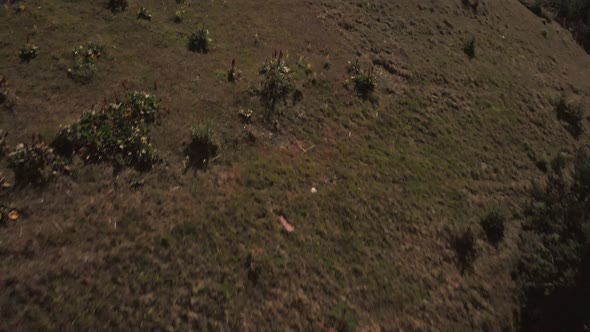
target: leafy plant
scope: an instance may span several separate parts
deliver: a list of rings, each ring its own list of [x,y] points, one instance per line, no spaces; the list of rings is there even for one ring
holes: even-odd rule
[[[374,91],[376,87],[376,79],[373,68],[363,71],[360,66],[357,59],[354,63],[349,62],[347,68],[347,73],[351,75],[351,80],[354,84],[354,88],[357,93],[357,95],[364,99],[368,99]]]
[[[233,83],[238,81],[241,77],[241,71],[237,70],[236,65],[235,59],[233,59],[232,62],[230,69],[228,69],[228,74],[227,76],[228,82],[232,82]]]
[[[151,20],[152,16],[150,12],[144,7],[141,7],[138,12],[137,17],[137,19]]]
[[[453,247],[457,255],[458,263],[462,273],[466,270],[471,268],[472,265],[476,258],[477,252],[475,246],[475,238],[471,228],[468,228],[453,235],[452,241]]]
[[[82,45],[73,49],[72,53],[74,64],[72,67],[68,68],[68,77],[79,83],[84,84],[90,82],[96,73],[96,60],[102,56],[104,47],[90,42],[85,49]]]
[[[209,164],[218,153],[221,145],[220,144],[213,128],[209,123],[204,122],[192,127],[191,132],[191,139],[184,152],[188,162],[187,168],[190,167],[201,169],[207,168]]]
[[[107,8],[111,10],[113,12],[120,12],[125,11],[128,6],[128,1],[126,0],[108,0],[107,4]]]
[[[244,124],[249,124],[251,121],[253,115],[253,111],[249,109],[247,110],[241,109],[238,113],[241,119]]]
[[[40,135],[33,135],[32,141],[31,145],[22,143],[17,145],[13,151],[8,154],[8,167],[13,170],[16,182],[22,184],[30,183],[39,184],[43,183],[50,179],[60,169],[58,160],[53,151],[45,142]]]
[[[476,42],[474,37],[472,36],[465,41],[463,49],[464,53],[471,59],[475,57]]]
[[[480,220],[480,224],[486,235],[489,242],[496,246],[504,237],[504,232],[505,228],[506,216],[500,211],[496,209],[492,209]]]
[[[583,125],[583,121],[585,117],[585,113],[583,108],[582,108],[581,104],[571,104],[566,101],[565,96],[561,96],[557,102],[555,107],[558,119],[563,121],[567,123],[566,129],[576,138],[582,134],[584,130]]]
[[[65,156],[71,156],[78,153],[87,162],[111,162],[116,166],[130,166],[142,170],[150,170],[158,160],[149,140],[149,131],[146,124],[155,123],[159,117],[159,108],[153,95],[137,92],[128,93],[125,102],[107,105],[98,112],[85,112],[77,123],[63,127],[52,144],[58,153]]]
[[[288,96],[292,93],[294,89],[291,77],[291,71],[283,59],[283,54],[281,50],[278,54],[275,50],[271,59],[266,61],[259,71],[259,73],[262,77],[262,81],[260,84],[260,97],[267,110],[267,117],[270,119],[273,114],[277,111],[277,104],[282,101],[286,106]]]
[[[182,23],[184,18],[185,11],[183,10],[178,10],[175,12],[174,21],[176,23]]]
[[[19,55],[20,60],[21,58],[21,62],[25,62],[28,63],[37,56],[38,52],[38,47],[34,45],[30,44],[28,44],[21,48]]]
[[[209,30],[203,25],[199,30],[191,34],[188,45],[188,49],[194,52],[204,53],[208,53],[212,40],[210,37]]]

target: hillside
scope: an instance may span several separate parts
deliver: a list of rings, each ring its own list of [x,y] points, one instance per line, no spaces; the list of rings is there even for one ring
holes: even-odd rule
[[[561,153],[570,156],[588,144],[587,117],[581,119],[579,131],[555,112],[560,98],[590,111],[590,57],[564,27],[536,16],[517,0],[482,0],[475,11],[458,0],[282,1],[281,0],[130,1],[125,11],[112,12],[103,1],[30,0],[0,5],[0,76],[5,77],[6,100],[0,106],[0,129],[7,133],[5,158],[1,159],[0,221],[0,331],[55,330],[103,330],[348,331],[510,331],[519,329],[519,290],[513,278],[531,182],[545,177],[540,163]],[[63,140],[63,128],[92,113],[107,117],[130,105],[127,95],[136,90],[155,97],[160,115],[150,122],[145,113],[108,121],[130,121],[139,133],[129,142],[108,137],[95,146]],[[271,63],[275,51],[287,67],[295,96],[268,101],[264,96],[262,65]],[[32,146],[48,162],[40,175],[29,169],[20,177],[11,154],[20,142]],[[507,217],[504,239],[496,246],[488,242],[479,221],[492,208],[502,208]],[[186,159],[191,146],[191,126],[209,124],[216,152]],[[474,233],[474,262],[462,260],[454,245],[455,237],[469,229]],[[212,39],[208,52],[194,52],[187,48],[190,36],[204,25]],[[374,92],[357,94],[349,69],[358,60],[361,78],[376,79]],[[154,148],[154,159],[139,165],[127,148],[134,152]],[[232,60],[241,74],[237,82],[227,82]],[[31,59],[18,55],[27,44],[38,47]],[[466,55],[466,42],[473,37],[474,57]],[[13,208],[19,214],[16,222],[5,217]],[[137,18],[142,5],[152,19]],[[89,42],[102,50],[86,49]]]

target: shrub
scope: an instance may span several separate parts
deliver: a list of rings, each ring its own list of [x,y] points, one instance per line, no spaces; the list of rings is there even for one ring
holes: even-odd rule
[[[504,234],[506,218],[504,214],[500,210],[493,209],[486,214],[480,221],[480,224],[486,235],[487,239],[491,244],[496,245],[504,238]]]
[[[182,23],[183,21],[184,16],[185,12],[184,10],[178,10],[175,12],[174,21],[176,23]]]
[[[145,7],[141,7],[138,12],[137,17],[137,19],[151,20],[152,16],[149,12]]]
[[[188,45],[189,50],[195,52],[204,53],[208,53],[212,40],[210,37],[209,30],[203,25],[199,30],[191,34]]]
[[[475,12],[477,9],[479,5],[479,0],[462,0],[462,3],[464,7],[469,8]]]
[[[7,149],[6,138],[8,133],[1,129],[0,130],[0,160],[6,155]]]
[[[288,97],[294,90],[291,77],[291,71],[283,59],[283,54],[281,50],[278,54],[275,50],[271,59],[266,61],[259,71],[259,73],[262,77],[262,81],[260,84],[260,97],[267,110],[267,118],[271,118],[273,114],[277,111],[277,104],[282,101],[286,106]]]
[[[8,85],[5,77],[1,76],[0,77],[0,105],[7,109],[8,110],[13,110],[13,109],[16,104],[16,98],[12,92],[8,87]]]
[[[590,213],[590,156],[585,152],[580,151],[575,158],[572,168],[569,163],[559,167],[559,171],[547,174],[544,185],[534,181],[531,192],[531,201],[526,208],[527,216],[518,246],[520,253],[518,263],[513,275],[520,292],[522,329],[527,331],[546,330],[581,331],[590,319],[587,309],[590,305]]]
[[[228,69],[228,74],[227,76],[228,82],[232,82],[233,83],[238,81],[241,77],[241,71],[237,70],[236,65],[235,59],[233,59],[232,62],[230,69]]]
[[[8,166],[14,173],[16,182],[20,184],[32,183],[36,184],[40,184],[45,182],[55,175],[59,169],[59,163],[53,151],[39,135],[33,135],[32,144],[18,144],[13,151],[8,154]]]
[[[474,37],[470,37],[465,41],[463,49],[464,53],[471,59],[475,57],[475,54],[476,42]]]
[[[347,73],[351,75],[351,80],[354,84],[354,88],[358,96],[364,99],[368,99],[374,91],[376,87],[376,79],[373,68],[372,68],[363,72],[357,60],[353,63],[349,62],[349,64],[347,67]]]
[[[77,123],[65,127],[61,130],[52,144],[58,153],[65,156],[71,156],[77,152],[86,162],[111,162],[116,166],[130,166],[142,170],[150,170],[158,160],[149,140],[149,132],[146,125],[157,122],[159,115],[159,110],[154,97],[148,94],[136,92],[127,94],[126,102],[110,104],[106,106],[98,112],[85,112]]]
[[[185,157],[187,158],[188,162],[187,168],[190,167],[201,169],[207,168],[209,164],[218,153],[220,148],[220,144],[215,134],[213,127],[208,122],[198,124],[191,129],[191,139],[185,150]]]
[[[93,43],[89,43],[86,48],[80,46],[72,51],[74,65],[68,69],[68,77],[79,83],[84,84],[90,82],[96,73],[96,68],[95,61],[102,56],[104,47]]]
[[[567,102],[564,96],[561,96],[557,102],[555,107],[558,119],[567,123],[566,129],[576,138],[580,136],[584,130],[583,126],[583,122],[585,115],[585,113],[580,103],[573,105]]]
[[[128,1],[126,0],[108,0],[107,4],[107,8],[111,10],[113,12],[120,12],[125,11],[128,6]]]
[[[461,269],[461,273],[464,273],[464,271],[471,268],[477,254],[475,246],[475,238],[471,228],[468,228],[462,231],[461,231],[453,236],[452,241],[453,247],[457,256],[458,261],[457,262]]]
[[[21,48],[19,55],[20,60],[21,58],[21,62],[25,62],[28,63],[37,56],[38,52],[38,47],[34,45],[30,44],[28,44]]]
[[[238,114],[239,114],[240,118],[244,124],[248,124],[251,122],[253,114],[253,111],[249,109],[247,110],[241,109]]]

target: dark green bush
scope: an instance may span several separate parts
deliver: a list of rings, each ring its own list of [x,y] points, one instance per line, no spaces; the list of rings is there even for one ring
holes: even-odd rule
[[[212,159],[217,156],[221,146],[213,128],[208,122],[198,124],[191,129],[191,139],[185,150],[185,156],[188,161],[187,168],[191,167],[194,168],[203,169],[207,168]]]
[[[157,122],[159,115],[159,109],[154,96],[145,93],[133,92],[127,95],[126,101],[108,105],[98,112],[85,112],[77,123],[67,126],[61,130],[52,144],[58,153],[65,156],[71,156],[78,153],[86,162],[111,162],[118,166],[130,166],[142,170],[150,170],[158,159],[149,140],[149,132],[146,125]]]
[[[504,238],[504,232],[505,228],[506,216],[500,211],[496,209],[493,209],[486,214],[480,221],[480,224],[486,235],[487,239],[491,244],[496,245]]]
[[[267,118],[270,119],[277,110],[277,106],[280,101],[286,106],[289,95],[294,91],[291,75],[291,71],[284,61],[282,52],[277,53],[275,50],[272,58],[266,61],[259,71],[259,73],[262,77],[262,81],[260,84],[260,97],[267,110]]]
[[[191,34],[189,38],[188,49],[194,52],[208,53],[212,40],[210,37],[209,30],[202,26],[199,30]]]

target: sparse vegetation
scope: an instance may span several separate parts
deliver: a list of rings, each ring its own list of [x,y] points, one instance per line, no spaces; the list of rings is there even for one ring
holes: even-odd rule
[[[133,92],[127,95],[126,101],[107,105],[98,112],[85,112],[77,123],[64,127],[60,132],[52,144],[60,155],[67,156],[78,154],[85,162],[111,162],[116,166],[131,166],[143,171],[151,169],[158,159],[149,139],[147,124],[155,123],[159,117],[159,109],[154,96],[145,93]]]
[[[328,327],[334,331],[339,332],[352,332],[357,331],[356,322],[352,311],[348,305],[344,303],[340,303],[329,313],[328,318]]]
[[[505,227],[506,217],[503,212],[497,209],[492,209],[480,220],[480,224],[486,236],[488,241],[492,244],[496,246],[503,240]]]
[[[581,104],[574,104],[568,103],[563,95],[558,99],[555,107],[558,119],[566,122],[568,131],[576,138],[582,134],[584,130],[583,121],[585,117],[585,113],[583,108],[582,108]]]
[[[209,52],[210,46],[212,40],[210,37],[209,30],[203,25],[199,30],[191,34],[188,45],[189,50],[194,52],[205,53],[205,54]]]
[[[520,256],[514,277],[521,290],[521,315],[522,329],[527,331],[540,330],[564,330],[573,331],[582,330],[588,320],[587,310],[590,291],[590,232],[590,223],[588,217],[590,213],[590,156],[581,150],[575,158],[573,167],[567,167],[562,161],[551,163],[557,165],[547,176],[544,184],[533,183],[531,194],[532,201],[527,209],[527,217],[519,244]]]
[[[221,145],[211,124],[207,122],[202,122],[192,127],[191,132],[191,139],[185,149],[185,156],[188,162],[187,168],[190,167],[199,169],[203,169],[207,168],[211,161],[218,155]]]
[[[465,41],[463,48],[464,53],[471,59],[475,58],[476,54],[476,42],[474,36],[470,37]]]
[[[266,61],[265,63],[259,71],[259,73],[262,77],[262,81],[260,84],[260,97],[267,111],[267,118],[270,119],[278,110],[278,105],[281,101],[286,106],[289,95],[294,91],[294,87],[292,81],[290,68],[286,65],[282,51],[275,51],[271,59]]]
[[[28,63],[33,59],[37,57],[38,51],[38,47],[34,45],[30,44],[28,44],[21,48],[19,55],[20,60],[21,58],[21,62]]]

